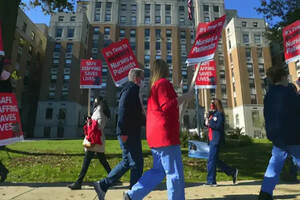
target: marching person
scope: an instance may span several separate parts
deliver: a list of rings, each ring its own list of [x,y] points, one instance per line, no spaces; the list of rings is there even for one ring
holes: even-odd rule
[[[153,64],[151,71],[152,76],[151,81],[151,89],[148,100],[146,124],[146,135],[148,144],[151,149],[153,158],[153,165],[152,169],[148,170],[128,192],[124,194],[124,200],[141,200],[157,186],[166,177],[166,181],[168,193],[168,200],[185,200],[184,187],[184,177],[179,135],[179,105],[185,100],[192,98],[194,94],[190,93],[186,94],[180,97],[177,96],[171,83],[167,78],[169,75],[169,68],[166,62],[158,58]]]
[[[94,103],[93,113],[91,119],[97,121],[98,125],[98,128],[101,132],[100,138],[101,144],[95,144],[90,147],[85,147],[85,156],[83,162],[81,171],[78,178],[75,183],[68,185],[69,188],[73,190],[77,189],[81,189],[81,185],[89,167],[91,161],[95,154],[98,158],[100,162],[108,173],[111,171],[110,165],[107,161],[105,154],[105,139],[104,128],[106,124],[106,123],[110,118],[110,111],[108,106],[105,100],[100,96],[99,96],[95,98]]]
[[[266,133],[268,138],[273,143],[272,154],[268,166],[266,170],[258,199],[261,200],[273,200],[273,192],[280,178],[280,174],[283,166],[288,155],[292,156],[294,163],[300,166],[300,95],[295,92],[295,90],[289,87],[288,74],[282,67],[273,66],[267,70],[267,77],[271,80],[272,84],[264,99],[264,113]]]
[[[206,120],[206,126],[208,126],[209,132],[208,131],[209,147],[209,154],[207,162],[207,182],[203,185],[212,186],[217,186],[216,179],[216,171],[217,167],[221,169],[221,171],[225,172],[228,176],[232,176],[233,180],[233,184],[235,184],[237,179],[238,174],[238,170],[237,168],[233,168],[224,163],[223,161],[219,160],[219,153],[221,144],[225,144],[225,139],[224,126],[225,118],[222,104],[220,100],[218,99],[213,99],[210,106],[211,111],[207,119]]]
[[[130,177],[130,189],[142,175],[144,162],[143,160],[141,138],[141,127],[145,125],[145,117],[139,95],[139,91],[143,84],[144,75],[144,71],[138,68],[134,68],[129,71],[128,77],[129,81],[121,91],[118,111],[118,115],[117,130],[116,130],[122,151],[122,161],[109,173],[107,177],[101,180],[94,183],[94,187],[99,199],[100,200],[104,200],[105,194],[108,189],[126,173],[129,169],[131,170]]]

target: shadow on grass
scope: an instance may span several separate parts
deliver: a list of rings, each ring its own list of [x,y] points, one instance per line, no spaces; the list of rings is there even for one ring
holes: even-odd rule
[[[1,150],[3,150],[7,152],[8,153],[15,153],[24,155],[37,156],[83,156],[86,154],[84,153],[56,153],[44,152],[46,153],[38,152],[31,152],[16,150],[5,147],[5,148]],[[116,157],[120,158],[122,157],[122,153],[113,153],[115,154],[109,153],[111,154],[106,154],[106,157],[109,158],[116,158]],[[150,151],[144,151],[143,154],[143,156],[147,156],[152,155]]]

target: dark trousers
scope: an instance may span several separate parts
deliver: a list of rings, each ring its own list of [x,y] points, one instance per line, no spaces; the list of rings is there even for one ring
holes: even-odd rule
[[[1,177],[0,182],[3,182],[5,180],[8,173],[9,172],[7,168],[3,165],[1,161],[0,162],[0,175]]]
[[[109,163],[107,161],[106,157],[104,153],[88,151],[86,151],[81,171],[78,178],[76,182],[80,184],[82,184],[84,178],[86,174],[89,167],[91,161],[95,154],[97,154],[96,155],[100,162],[103,166],[107,172],[108,174],[111,170]]]
[[[216,172],[217,166],[223,172],[225,172],[228,176],[232,176],[235,172],[236,169],[229,166],[219,159],[219,145],[218,145],[211,143],[209,145],[209,155],[207,163],[207,183],[210,184],[216,184]]]
[[[115,167],[112,170],[108,175],[108,176],[100,181],[100,185],[102,189],[102,190],[106,192],[110,186],[111,186],[123,176],[129,169],[131,170],[130,179],[130,188],[137,182],[142,175],[143,171],[143,166],[144,162],[143,160],[142,149],[141,140],[138,136],[138,138],[128,138],[128,141],[124,143],[121,139],[122,138],[118,137],[122,151],[122,159],[120,163]]]

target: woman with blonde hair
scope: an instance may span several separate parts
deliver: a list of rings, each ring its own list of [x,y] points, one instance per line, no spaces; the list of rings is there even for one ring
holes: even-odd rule
[[[207,182],[203,185],[213,186],[217,186],[216,181],[216,169],[217,167],[221,169],[221,171],[225,172],[228,176],[232,176],[233,180],[233,184],[235,184],[237,179],[238,173],[238,169],[230,167],[231,166],[226,165],[223,161],[219,160],[219,155],[220,145],[225,143],[225,139],[224,126],[225,118],[222,103],[219,99],[212,99],[210,107],[210,113],[206,120],[206,125],[208,126],[209,130],[208,136],[209,142],[209,154],[207,164]]]
[[[168,200],[185,200],[184,189],[184,177],[182,160],[180,147],[179,130],[179,106],[183,101],[191,98],[194,94],[190,93],[178,97],[171,83],[167,78],[169,74],[169,68],[167,64],[164,60],[158,59],[153,64],[151,68],[151,89],[148,100],[146,123],[146,136],[148,144],[151,149],[153,158],[153,167],[143,174],[143,175],[135,185],[126,193],[124,193],[124,200],[138,200],[142,199],[156,187],[166,177],[167,181],[166,181],[168,193]]]

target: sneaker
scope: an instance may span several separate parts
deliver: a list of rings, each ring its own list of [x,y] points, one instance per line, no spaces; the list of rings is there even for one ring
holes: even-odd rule
[[[216,182],[215,184],[210,183],[206,183],[204,184],[203,185],[203,186],[216,187],[217,187],[217,186]]]
[[[260,191],[260,193],[258,199],[259,200],[273,200],[272,194],[271,196],[270,194],[266,192]]]
[[[232,175],[233,179],[233,184],[236,184],[237,179],[238,175],[238,170],[236,167],[234,174]]]
[[[70,188],[72,190],[77,190],[81,189],[81,184],[80,184],[76,182],[74,183],[73,183],[69,185],[68,184],[68,188]]]
[[[97,194],[99,200],[104,200],[105,194],[105,193],[102,189],[100,185],[100,181],[95,182],[92,184],[94,184],[94,188]]]
[[[131,200],[131,199],[127,193],[128,192],[123,192],[123,200]]]

